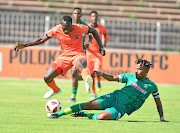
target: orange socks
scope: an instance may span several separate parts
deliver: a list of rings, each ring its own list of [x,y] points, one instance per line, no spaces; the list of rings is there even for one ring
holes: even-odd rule
[[[54,80],[53,79],[50,83],[46,83],[49,87],[53,89],[54,92],[58,92],[59,90],[59,88],[56,84]]]
[[[96,94],[95,89],[95,78],[93,76],[93,80],[92,89],[92,94]]]
[[[87,75],[90,75],[90,73],[88,69],[89,68],[86,68],[82,70],[81,73],[83,79],[86,83],[86,79]]]
[[[97,82],[100,82],[101,76],[99,77],[97,77]]]

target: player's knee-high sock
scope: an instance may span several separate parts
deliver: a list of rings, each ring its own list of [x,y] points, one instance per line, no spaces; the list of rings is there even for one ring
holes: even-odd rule
[[[59,87],[57,86],[54,80],[53,80],[49,83],[45,83],[52,89],[53,89],[54,92],[58,92],[59,91]]]
[[[100,79],[101,81],[101,76],[99,77],[97,77],[97,84],[98,88],[101,88]]]
[[[77,87],[72,87],[72,93],[71,98],[75,98],[77,93]]]
[[[95,89],[95,78],[93,76],[93,80],[92,89],[92,94],[96,94]]]
[[[90,76],[90,73],[88,69],[89,68],[86,68],[82,70],[81,73],[83,79],[86,83],[86,78],[89,74]]]
[[[72,113],[81,111],[79,110],[84,110],[84,103],[79,103],[81,104],[77,104],[70,107],[62,111],[58,112],[57,111],[58,117],[59,117],[63,115],[71,114]]]

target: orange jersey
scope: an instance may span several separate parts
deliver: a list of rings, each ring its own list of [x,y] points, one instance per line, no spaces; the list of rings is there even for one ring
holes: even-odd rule
[[[100,24],[98,24],[96,28],[95,26],[95,28],[99,35],[102,42],[102,35],[104,35],[105,40],[108,41],[109,41],[109,36],[108,36],[106,28],[102,25]],[[93,36],[93,38],[92,42],[87,50],[94,51],[99,51],[99,46],[95,38]],[[88,25],[91,27],[91,26],[90,22]]]
[[[74,51],[79,52],[84,52],[83,47],[83,34],[87,34],[89,31],[89,27],[81,24],[78,25],[72,24],[72,31],[68,34],[66,34],[63,32],[61,24],[54,26],[51,30],[47,32],[46,36],[52,38],[52,37],[56,37],[60,43],[61,44],[61,48],[63,52],[67,52],[69,53]]]

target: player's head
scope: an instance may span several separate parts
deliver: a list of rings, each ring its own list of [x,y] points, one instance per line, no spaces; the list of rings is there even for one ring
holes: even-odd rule
[[[96,11],[91,11],[90,14],[90,22],[95,24],[96,22],[97,24],[98,18],[98,12]]]
[[[149,71],[150,67],[154,66],[149,62],[150,61],[139,59],[137,59],[135,63],[136,63],[136,68],[135,71],[137,80],[138,79],[142,79],[142,80],[146,79],[148,71]]]
[[[69,33],[72,29],[72,18],[69,16],[64,16],[62,19],[61,26],[62,24],[62,29],[65,34],[69,34]]]
[[[75,7],[73,10],[72,16],[75,22],[76,21],[80,21],[80,20],[82,16],[82,9],[78,7]]]

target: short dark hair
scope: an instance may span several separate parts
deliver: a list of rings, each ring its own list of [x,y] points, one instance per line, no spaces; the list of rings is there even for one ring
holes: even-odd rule
[[[62,21],[65,21],[67,24],[70,23],[72,24],[72,18],[69,16],[63,16]]]
[[[78,7],[76,7],[74,8],[72,9],[75,10],[77,9],[80,10],[81,14],[82,13],[82,9]]]
[[[138,59],[134,62],[137,64],[141,64],[149,69],[151,67],[153,67],[153,63],[152,65],[149,61],[146,60]]]
[[[90,16],[92,13],[96,13],[98,16],[98,12],[94,10],[90,12]]]

